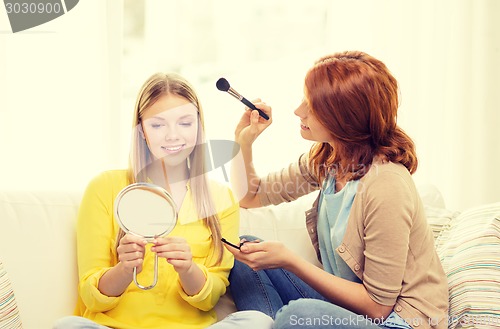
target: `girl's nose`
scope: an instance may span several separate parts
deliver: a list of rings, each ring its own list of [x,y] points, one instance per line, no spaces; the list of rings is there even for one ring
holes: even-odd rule
[[[166,141],[171,140],[176,140],[178,139],[178,135],[175,127],[169,127],[165,135],[165,139]]]
[[[300,118],[304,118],[305,117],[307,112],[307,108],[305,102],[303,102],[294,110],[294,114]]]

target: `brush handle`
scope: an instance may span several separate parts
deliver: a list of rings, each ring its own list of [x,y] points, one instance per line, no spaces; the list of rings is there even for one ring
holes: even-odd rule
[[[226,244],[230,245],[230,246],[239,250],[240,250],[241,245],[240,243],[240,246],[238,246],[228,241],[224,238],[221,238],[221,241]]]
[[[244,97],[242,97],[241,102],[242,102],[248,107],[253,110],[257,110],[258,111],[260,116],[266,120],[269,120],[269,116],[261,110],[256,107],[255,106],[254,104],[249,101]]]

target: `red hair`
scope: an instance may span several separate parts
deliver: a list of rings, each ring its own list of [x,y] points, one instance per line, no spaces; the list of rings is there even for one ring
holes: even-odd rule
[[[305,97],[313,114],[323,125],[333,137],[333,147],[327,143],[316,143],[310,150],[310,165],[320,179],[325,178],[327,171],[335,170],[337,178],[359,179],[365,175],[375,156],[379,156],[384,160],[403,164],[412,175],[416,171],[418,163],[414,144],[410,137],[397,125],[398,93],[398,84],[384,63],[363,52],[355,51],[347,51],[320,58],[305,76]]]

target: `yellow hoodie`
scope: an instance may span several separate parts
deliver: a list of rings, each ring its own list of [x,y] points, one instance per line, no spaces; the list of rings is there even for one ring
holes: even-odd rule
[[[128,185],[126,170],[104,171],[90,182],[83,196],[79,211],[77,225],[77,243],[79,280],[78,293],[79,297],[75,313],[105,326],[119,329],[204,328],[216,322],[216,315],[213,309],[228,285],[228,276],[234,262],[232,254],[225,250],[221,264],[214,266],[215,256],[210,231],[197,216],[189,186],[186,196],[180,209],[178,223],[169,236],[183,236],[189,243],[194,261],[202,269],[207,279],[205,285],[197,295],[187,296],[180,285],[177,272],[163,259],[159,258],[159,276],[157,285],[150,290],[141,290],[132,282],[120,297],[111,297],[104,295],[97,289],[99,280],[105,272],[117,264],[116,239],[119,228],[115,220],[113,210],[115,198],[121,189]],[[230,189],[216,182],[210,182],[211,193],[221,225],[222,236],[231,241],[238,241],[239,223],[239,206]],[[142,270],[138,275],[138,282],[148,284],[153,281],[153,272],[154,256],[148,244]]]

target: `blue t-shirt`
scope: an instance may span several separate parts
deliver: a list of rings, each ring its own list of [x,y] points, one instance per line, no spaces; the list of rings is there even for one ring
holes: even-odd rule
[[[341,191],[335,192],[335,179],[332,177],[325,179],[320,196],[317,229],[320,254],[324,270],[338,277],[354,282],[362,283],[361,281],[339,255],[335,250],[342,242],[346,230],[348,219],[353,202],[356,195],[359,180],[353,181],[348,181]],[[393,311],[383,322],[384,327],[390,328],[413,329],[398,314]]]
[[[319,247],[322,262],[324,270],[339,277],[355,282],[360,282],[359,278],[353,272],[338,254],[335,249],[340,246],[344,236],[347,225],[349,215],[354,198],[355,197],[359,180],[352,181],[348,181],[341,191],[335,193],[335,179],[332,177],[325,179],[319,202],[319,210],[317,227]]]

